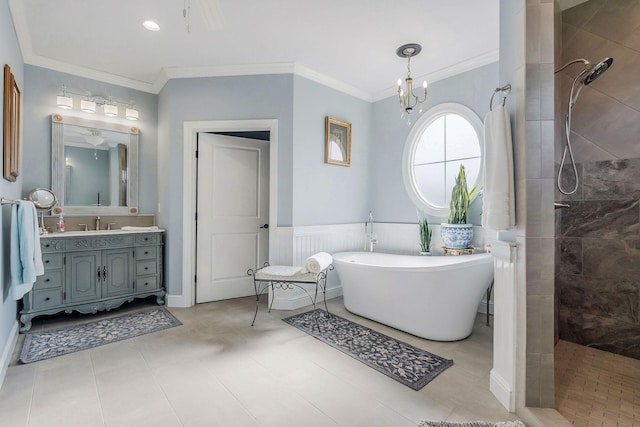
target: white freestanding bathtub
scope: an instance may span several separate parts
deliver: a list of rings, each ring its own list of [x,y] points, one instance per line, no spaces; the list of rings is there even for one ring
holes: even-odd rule
[[[493,278],[493,261],[490,253],[454,256],[413,256],[366,252],[341,252],[333,255],[333,263],[343,288],[344,305],[348,311],[426,339],[441,341],[453,341],[463,339],[471,334],[478,307]]]

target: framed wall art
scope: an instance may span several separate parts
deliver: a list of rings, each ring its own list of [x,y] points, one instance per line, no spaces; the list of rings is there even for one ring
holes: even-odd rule
[[[20,129],[20,112],[21,94],[14,76],[11,72],[9,65],[5,64],[4,69],[4,87],[3,122],[4,126],[3,145],[3,175],[6,180],[14,182],[19,174]]]
[[[351,124],[345,121],[340,120],[327,116],[325,119],[325,163],[344,166],[350,166],[351,160]]]

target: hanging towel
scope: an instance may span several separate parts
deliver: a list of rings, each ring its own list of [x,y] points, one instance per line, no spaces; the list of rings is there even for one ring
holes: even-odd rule
[[[485,117],[484,129],[485,133],[484,150],[484,186],[482,220],[482,226],[494,230],[505,230],[515,226],[515,201],[513,155],[510,120],[508,112],[505,106],[498,106]]]
[[[313,273],[317,274],[331,265],[332,261],[332,256],[328,253],[324,252],[320,252],[313,255],[306,259],[304,264],[301,270],[302,273]]]
[[[14,300],[19,300],[32,289],[37,276],[44,274],[36,209],[33,203],[29,201],[19,201],[19,203],[12,206],[11,231],[11,249],[10,258],[11,280],[11,295]]]

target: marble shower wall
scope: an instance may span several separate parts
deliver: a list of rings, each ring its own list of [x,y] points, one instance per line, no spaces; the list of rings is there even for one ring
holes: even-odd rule
[[[591,162],[577,165],[583,180],[579,190],[568,202],[572,207],[556,214],[556,286],[559,299],[559,334],[561,339],[619,354],[640,359],[640,247],[640,158]]]

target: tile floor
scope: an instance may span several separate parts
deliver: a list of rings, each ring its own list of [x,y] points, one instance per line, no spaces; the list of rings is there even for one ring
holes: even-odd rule
[[[492,363],[492,332],[484,325],[485,317],[479,314],[472,336],[459,342],[445,343],[424,340],[347,313],[339,297],[328,302],[330,311],[454,361],[454,365],[419,391],[414,391],[281,321],[283,317],[307,310],[266,312],[266,306],[261,307],[255,327],[249,327],[255,302],[251,297],[169,310],[182,322],[182,326],[80,352],[26,365],[16,362],[22,343],[21,335],[4,383],[0,391],[0,424],[4,427],[33,426],[132,426],[276,426],[280,427],[303,426],[416,426],[420,420],[511,420],[517,418],[502,407],[489,391],[489,373]],[[115,316],[153,303],[146,302],[108,313],[44,321],[35,319],[33,330],[92,320],[99,316]]]
[[[559,412],[575,426],[585,427],[618,426],[640,426],[640,360],[638,360],[560,340],[555,347],[556,405]]]

